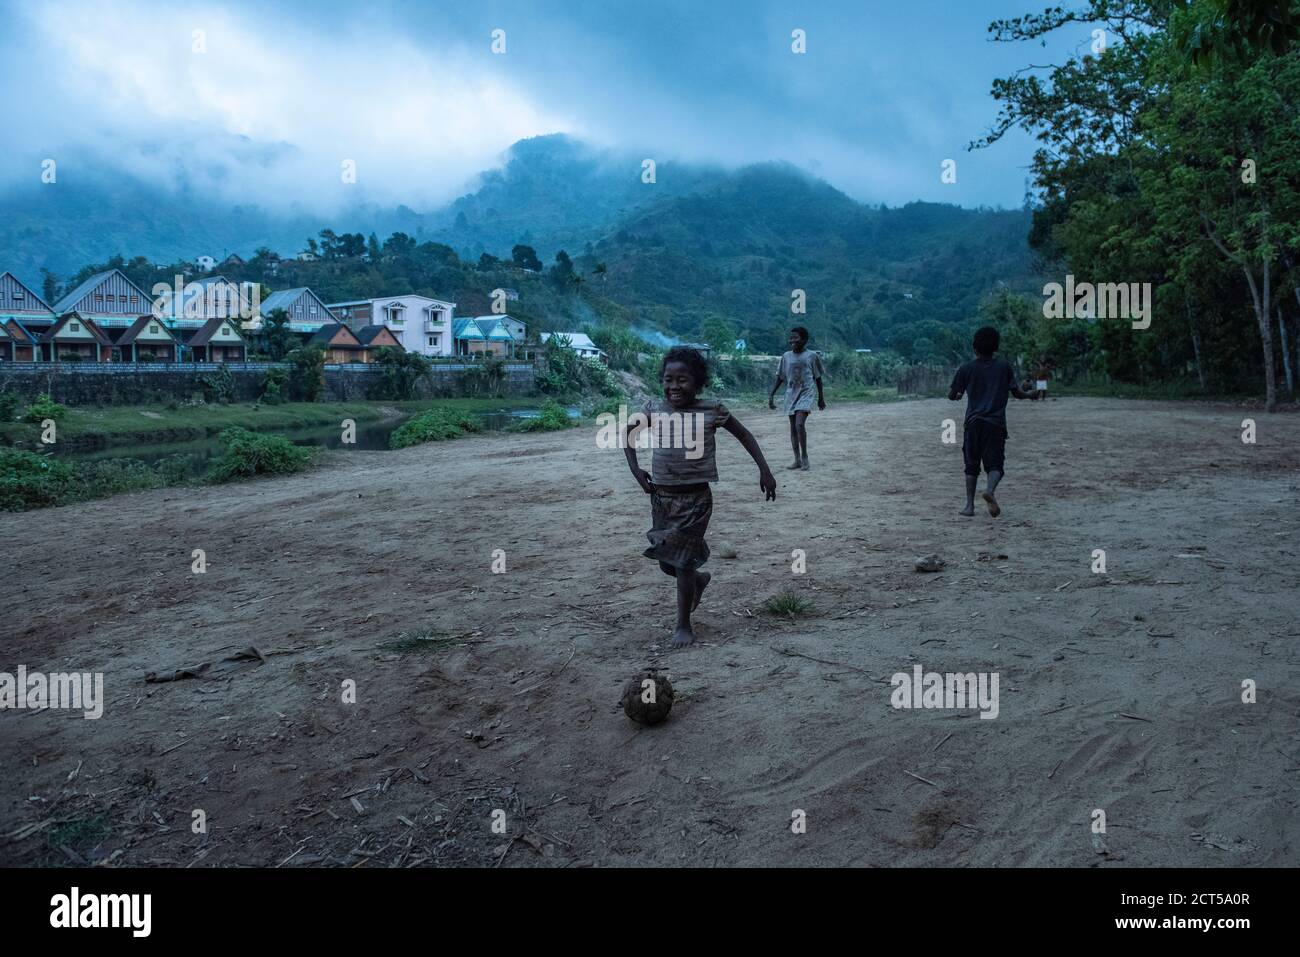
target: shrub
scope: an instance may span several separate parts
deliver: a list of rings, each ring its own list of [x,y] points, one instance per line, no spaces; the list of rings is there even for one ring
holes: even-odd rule
[[[565,408],[553,400],[549,399],[544,402],[537,417],[524,420],[514,427],[511,431],[528,432],[555,431],[567,429],[573,427],[578,423],[570,416]]]
[[[223,365],[216,372],[199,377],[198,383],[202,391],[206,402],[228,404],[234,401],[235,395],[235,383],[230,370]]]
[[[17,416],[18,411],[21,406],[21,400],[16,393],[8,392],[0,392],[0,422],[12,422]]]
[[[296,348],[285,357],[291,365],[287,382],[290,398],[296,401],[317,402],[324,388],[324,377],[325,354],[323,350],[315,346]]]
[[[292,474],[307,468],[315,458],[316,450],[295,445],[287,439],[280,436],[258,434],[236,427],[227,429],[220,433],[219,439],[225,447],[224,456],[214,464],[207,475],[211,482],[222,482],[261,475]]]
[[[416,387],[421,380],[429,375],[432,367],[430,359],[420,354],[393,347],[383,347],[376,352],[376,363],[379,368],[379,381],[371,390],[370,397],[375,399],[408,400],[414,398]]]
[[[466,414],[442,408],[434,408],[414,416],[391,433],[389,439],[390,448],[398,449],[429,442],[455,439],[469,433],[482,431],[480,425]]]
[[[67,464],[49,456],[9,449],[0,449],[0,510],[15,511],[56,505],[68,499],[72,487],[73,471]]]
[[[24,416],[25,421],[39,423],[47,418],[57,421],[63,418],[67,412],[67,408],[60,404],[53,402],[47,394],[41,394],[28,408]]]
[[[267,370],[262,385],[260,400],[272,405],[281,403],[285,401],[283,392],[287,378],[287,372],[281,368],[272,368]]]

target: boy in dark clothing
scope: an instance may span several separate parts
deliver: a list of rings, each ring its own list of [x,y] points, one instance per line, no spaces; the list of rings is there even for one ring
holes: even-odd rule
[[[975,492],[982,463],[987,479],[987,487],[982,496],[992,517],[997,517],[1001,512],[994,493],[1004,473],[1004,455],[1007,433],[1005,412],[1008,394],[1020,399],[1031,398],[1016,383],[1012,368],[1006,360],[993,358],[1001,342],[998,330],[984,326],[975,332],[973,343],[976,359],[961,366],[953,379],[948,398],[955,401],[967,395],[963,445],[966,485],[966,506],[959,514],[973,517]]]

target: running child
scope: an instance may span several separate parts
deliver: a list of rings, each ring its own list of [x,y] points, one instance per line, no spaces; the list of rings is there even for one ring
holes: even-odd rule
[[[652,529],[646,534],[651,544],[643,555],[657,561],[663,572],[676,578],[676,624],[671,643],[678,648],[695,641],[690,618],[711,578],[710,573],[698,571],[710,555],[705,536],[712,512],[711,482],[718,481],[715,459],[715,430],[724,429],[737,439],[759,467],[759,486],[766,500],[775,500],[776,483],[757,441],[720,401],[698,398],[709,378],[707,361],[699,351],[686,347],[673,347],[665,356],[661,369],[664,399],[647,402],[643,410],[655,441],[650,474],[639,467],[633,438],[643,426],[629,425],[622,440],[625,454],[634,478],[652,499]]]
[[[791,329],[789,337],[790,350],[784,353],[780,361],[776,379],[769,394],[769,408],[775,409],[773,398],[783,381],[787,383],[787,389],[784,410],[790,421],[790,435],[795,461],[787,468],[810,470],[807,448],[806,421],[813,407],[813,390],[815,384],[817,409],[825,410],[822,379],[824,371],[822,360],[818,352],[806,348],[809,338],[808,330],[802,326]]]
[[[1005,412],[1008,394],[1024,400],[1032,397],[1017,385],[1010,362],[993,356],[1000,344],[1000,335],[996,329],[985,326],[975,332],[973,342],[976,359],[960,366],[952,382],[948,398],[955,401],[967,395],[967,406],[964,423],[963,451],[966,486],[966,505],[959,515],[974,516],[974,497],[982,463],[987,479],[986,490],[982,495],[991,516],[996,517],[1001,513],[994,491],[1004,474],[1005,441],[1007,436]]]

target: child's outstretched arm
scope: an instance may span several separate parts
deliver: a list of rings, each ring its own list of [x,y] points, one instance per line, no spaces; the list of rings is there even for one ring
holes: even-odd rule
[[[650,475],[644,470],[640,468],[634,444],[636,435],[645,427],[641,425],[634,426],[630,425],[623,430],[622,444],[629,467],[634,477],[645,493],[652,494],[654,490]]]
[[[948,395],[948,399],[952,401],[956,401],[961,399],[964,393],[964,383],[961,369],[955,375],[950,387]]]
[[[759,468],[760,489],[765,493],[765,500],[774,500],[776,496],[776,483],[760,447],[751,432],[733,416],[729,417],[723,427],[737,439],[751,456]]]

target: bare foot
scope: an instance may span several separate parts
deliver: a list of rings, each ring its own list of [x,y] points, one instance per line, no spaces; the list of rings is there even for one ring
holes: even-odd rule
[[[696,578],[696,585],[695,594],[692,606],[692,612],[696,610],[699,606],[705,589],[711,580],[711,574],[707,572],[698,572]]]
[[[987,506],[990,516],[997,517],[1000,515],[1000,508],[994,496],[990,492],[985,492],[981,494]]]
[[[796,470],[801,469],[802,465],[800,461],[796,459],[794,463],[787,467],[788,470]]]
[[[810,470],[810,466],[809,461],[805,456],[801,462],[800,466],[801,470]]]
[[[689,626],[680,626],[674,631],[671,642],[673,647],[685,647],[695,641],[695,635]]]
[[[974,516],[974,510],[973,505],[968,505],[961,510],[958,514],[963,516],[970,517]]]

